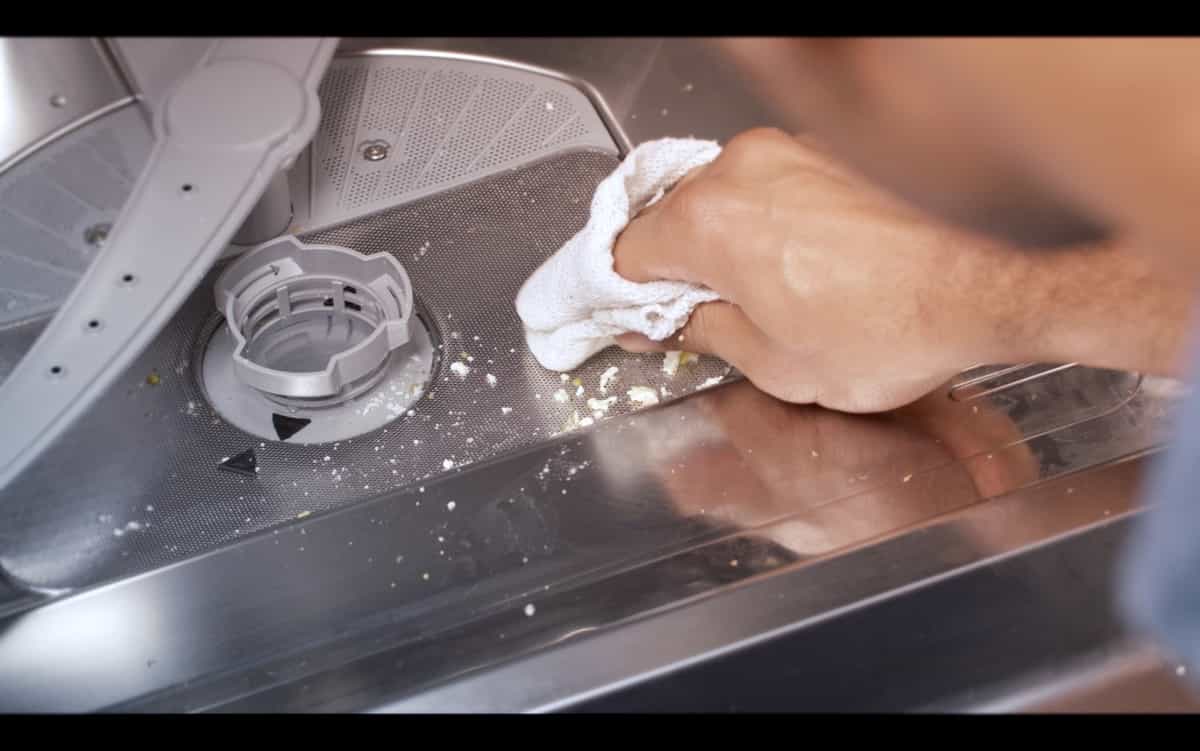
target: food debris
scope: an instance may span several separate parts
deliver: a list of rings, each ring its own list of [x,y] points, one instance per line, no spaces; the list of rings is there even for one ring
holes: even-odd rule
[[[512,408],[507,406],[503,406],[500,408],[502,413],[506,415],[511,413],[512,412]]]
[[[589,398],[586,403],[589,409],[592,410],[593,416],[598,419],[606,413],[618,399],[617,395],[603,399]]]
[[[701,390],[713,387],[721,383],[724,378],[721,376],[714,376],[707,379],[697,386],[696,390]]]
[[[681,351],[669,351],[664,354],[662,366],[662,372],[673,378],[676,374],[679,366],[682,353]]]
[[[665,353],[662,367],[662,371],[669,376],[673,378],[676,374],[679,366],[699,361],[699,356],[694,353],[683,351],[670,351]]]
[[[301,519],[305,518],[310,515],[311,515],[311,511],[307,510],[299,513],[296,517],[297,519]]]
[[[470,372],[470,367],[461,361],[455,361],[450,366],[450,370],[456,375],[461,378],[465,378]]]
[[[569,378],[568,374],[564,373],[560,373],[560,378],[561,382],[565,383],[568,382]]]
[[[489,373],[485,375],[485,379],[489,386],[495,387],[497,383],[497,378],[493,374]]]
[[[912,473],[905,475],[902,479],[902,483],[907,483],[912,479],[913,475]]]
[[[536,607],[531,603],[525,606],[524,611],[525,615],[531,617],[536,613]]]
[[[605,370],[601,375],[599,381],[599,389],[602,394],[606,394],[609,385],[616,376],[619,371],[619,367],[613,366]]]
[[[158,385],[161,381],[160,376],[153,370],[146,378],[146,383],[151,386]]]
[[[569,396],[566,390],[560,388],[553,394],[553,398],[560,403],[564,403],[568,401]]]
[[[631,388],[627,391],[627,395],[630,400],[639,406],[648,406],[656,404],[660,401],[658,395],[653,388],[645,386],[636,386]]]
[[[578,410],[575,410],[563,426],[563,431],[565,432],[592,425],[595,421],[593,417],[580,417]]]
[[[448,470],[454,467],[455,464],[453,460],[449,459],[445,459],[442,464],[444,469]]]
[[[585,394],[585,390],[583,386],[579,385],[576,390],[575,393],[576,396],[579,397],[583,396]]]
[[[454,510],[456,506],[456,502],[454,501],[449,501],[446,505],[447,510],[452,511]]]

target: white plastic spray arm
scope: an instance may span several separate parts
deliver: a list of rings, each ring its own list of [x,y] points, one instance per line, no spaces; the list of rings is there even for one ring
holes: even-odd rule
[[[288,166],[315,134],[319,119],[317,87],[334,51],[337,39],[243,39],[217,41],[192,72],[178,81],[155,116],[155,144],[146,167],[97,258],[23,360],[0,387],[0,489],[9,483],[88,408],[149,344],[210,269],[275,175]]]

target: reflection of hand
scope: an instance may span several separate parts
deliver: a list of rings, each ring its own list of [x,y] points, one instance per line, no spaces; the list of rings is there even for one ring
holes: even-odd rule
[[[941,391],[895,412],[870,416],[852,415],[779,401],[744,381],[697,395],[691,400],[723,438],[685,451],[660,478],[679,511],[687,516],[701,514],[748,529],[791,516],[793,520],[765,532],[800,554],[814,554],[922,521],[983,497],[999,494],[1037,479],[1037,460],[1022,446],[999,449],[1021,438],[1018,430],[1007,417],[983,406],[953,402]],[[979,454],[978,461],[958,461]]]

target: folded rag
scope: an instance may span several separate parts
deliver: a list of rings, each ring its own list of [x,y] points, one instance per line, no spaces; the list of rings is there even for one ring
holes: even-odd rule
[[[644,143],[632,151],[617,169],[596,188],[587,225],[531,275],[516,296],[516,309],[524,324],[528,347],[544,367],[560,371],[573,369],[599,351],[613,344],[615,335],[637,331],[656,341],[666,339],[685,324],[696,305],[720,298],[714,291],[694,284],[671,281],[636,283],[623,278],[614,271],[613,246],[621,231],[639,211],[657,201],[674,184],[692,170],[715,159],[722,147],[711,141],[669,138]]]

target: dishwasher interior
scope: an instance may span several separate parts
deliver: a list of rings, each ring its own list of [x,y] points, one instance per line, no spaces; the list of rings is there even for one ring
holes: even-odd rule
[[[785,625],[767,620],[738,625],[739,595],[792,580],[790,624],[1134,515],[1133,485],[1089,482],[1089,472],[1137,461],[1160,447],[1182,385],[1129,373],[1043,363],[979,364],[913,406],[887,415],[855,416],[775,402],[712,356],[636,355],[610,348],[569,374],[546,371],[528,353],[512,301],[527,276],[586,223],[592,191],[635,142],[668,135],[723,139],[772,117],[697,40],[346,40],[322,80],[319,132],[288,172],[292,234],[302,242],[394,256],[409,275],[415,300],[411,338],[362,392],[321,405],[272,399],[242,384],[232,371],[230,330],[213,302],[213,283],[245,247],[233,245],[146,350],[78,421],[0,495],[0,710],[213,709],[277,697],[276,709],[357,709],[429,694],[430,689],[692,607],[714,608],[688,627],[708,640],[693,653],[642,659],[616,648],[569,670],[619,672],[572,689],[583,695]],[[97,252],[153,141],[142,110],[152,91],[136,96],[102,41],[66,40],[80,56],[94,55],[112,70],[111,91],[0,165],[0,379],[14,367]],[[562,702],[531,689],[500,705],[462,694],[441,708],[531,709]],[[876,571],[868,553],[901,541],[920,551]],[[41,87],[28,95],[39,107],[53,92]],[[1001,502],[1046,488],[1035,502]]]

